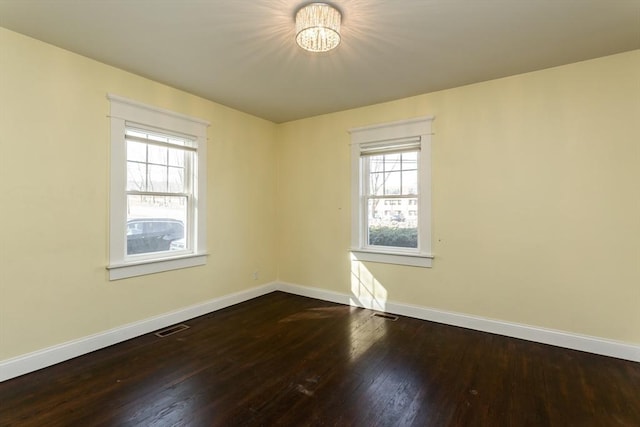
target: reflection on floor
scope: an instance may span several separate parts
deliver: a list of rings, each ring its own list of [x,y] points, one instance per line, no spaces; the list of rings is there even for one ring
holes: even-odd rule
[[[395,320],[377,316],[371,311],[277,292],[186,322],[189,328],[163,338],[150,334],[0,384],[0,425],[39,426],[269,426],[273,425],[430,426],[640,426],[640,364],[404,317]]]

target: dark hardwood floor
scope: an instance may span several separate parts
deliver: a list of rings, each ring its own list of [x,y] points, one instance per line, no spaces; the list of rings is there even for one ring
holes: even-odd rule
[[[408,318],[389,319],[375,316],[372,311],[276,292],[187,322],[190,328],[163,338],[149,334],[0,384],[0,425],[5,426],[461,426],[640,426],[640,364],[636,363]]]

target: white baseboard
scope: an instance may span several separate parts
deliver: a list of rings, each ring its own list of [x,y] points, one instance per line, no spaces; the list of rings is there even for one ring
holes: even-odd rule
[[[272,292],[277,289],[275,282],[228,295],[150,318],[85,337],[67,342],[6,360],[0,362],[0,382],[59,363],[84,354],[182,322]]]
[[[390,301],[382,303],[372,299],[365,300],[349,295],[322,289],[281,282],[276,285],[278,290],[294,294],[337,303],[361,307],[460,327],[546,344],[633,361],[640,362],[640,345],[609,340],[602,338],[549,329],[452,312]]]
[[[108,346],[139,336],[270,293],[277,290],[289,293],[332,302],[366,308],[486,332],[613,357],[632,361],[640,362],[640,345],[620,342],[589,336],[496,320],[389,301],[382,304],[378,301],[358,299],[350,295],[318,288],[280,282],[274,282],[243,291],[227,295],[201,303],[85,337],[60,344],[0,362],[0,382],[59,363]]]

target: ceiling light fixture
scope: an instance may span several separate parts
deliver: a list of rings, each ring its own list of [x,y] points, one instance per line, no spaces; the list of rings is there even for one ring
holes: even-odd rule
[[[313,52],[327,52],[337,47],[340,42],[340,32],[341,14],[337,9],[326,3],[310,3],[300,8],[295,15],[296,27],[296,41],[299,46],[308,51]]]

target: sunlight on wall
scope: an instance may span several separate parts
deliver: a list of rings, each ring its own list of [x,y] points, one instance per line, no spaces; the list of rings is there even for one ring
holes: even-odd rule
[[[351,305],[359,306],[383,312],[386,311],[387,291],[383,285],[375,278],[362,262],[357,259],[355,255],[351,252],[350,256],[351,260],[351,296],[350,301]]]
[[[375,278],[362,262],[358,260],[354,254],[350,254],[351,264],[351,290],[350,305],[362,307],[378,311],[384,312],[386,308],[387,295],[387,291],[383,285]],[[383,340],[386,335],[387,329],[386,320],[372,317],[369,321],[352,323],[350,329],[350,339],[351,343],[350,356],[352,362],[355,362],[373,346],[378,342]]]

